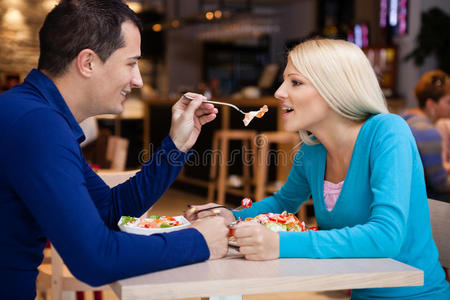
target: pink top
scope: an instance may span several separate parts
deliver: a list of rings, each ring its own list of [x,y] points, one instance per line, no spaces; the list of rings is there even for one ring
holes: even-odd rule
[[[327,210],[330,211],[334,208],[335,205],[341,191],[344,181],[342,181],[338,183],[333,183],[325,180],[324,183],[324,198]]]

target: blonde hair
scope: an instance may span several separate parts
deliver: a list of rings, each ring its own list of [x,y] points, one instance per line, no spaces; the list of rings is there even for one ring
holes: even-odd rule
[[[320,39],[313,39],[299,44],[289,52],[289,57],[294,66],[302,75],[308,79],[331,108],[339,114],[346,118],[353,120],[365,120],[371,115],[381,113],[388,113],[385,99],[378,82],[374,71],[363,51],[355,44],[342,40]],[[302,139],[305,143],[310,145],[319,143],[310,132],[302,130],[299,132]]]

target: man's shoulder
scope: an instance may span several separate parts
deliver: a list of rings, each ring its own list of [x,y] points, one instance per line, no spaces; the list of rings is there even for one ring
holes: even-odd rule
[[[10,126],[19,120],[33,116],[33,112],[42,111],[46,111],[50,114],[58,114],[56,110],[55,110],[36,92],[32,90],[24,88],[13,89],[0,94],[0,129],[6,129],[5,126]]]
[[[423,114],[421,113],[417,113],[412,110],[407,112],[401,115],[406,120],[407,124],[411,127],[412,130],[421,131],[425,130],[434,129],[434,127],[430,120]]]

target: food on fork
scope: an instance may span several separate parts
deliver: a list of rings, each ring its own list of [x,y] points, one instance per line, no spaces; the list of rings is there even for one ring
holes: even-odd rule
[[[262,107],[257,111],[251,111],[245,114],[243,121],[246,127],[250,122],[251,122],[254,117],[261,118],[268,110],[268,109],[267,105],[265,105]]]
[[[252,204],[252,202],[251,198],[245,197],[247,198],[243,198],[241,201],[241,206],[244,208],[251,208]]]

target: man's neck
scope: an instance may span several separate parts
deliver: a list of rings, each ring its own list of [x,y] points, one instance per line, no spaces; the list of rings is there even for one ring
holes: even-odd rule
[[[83,110],[83,99],[86,99],[87,97],[80,94],[83,90],[81,81],[69,72],[61,76],[54,77],[49,74],[45,70],[41,70],[44,74],[50,78],[53,82],[62,96],[67,105],[78,123],[89,117]]]

